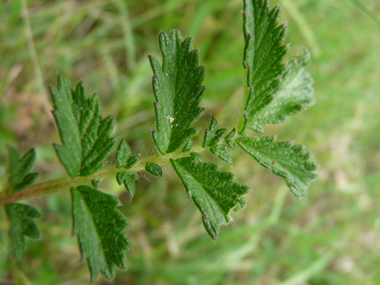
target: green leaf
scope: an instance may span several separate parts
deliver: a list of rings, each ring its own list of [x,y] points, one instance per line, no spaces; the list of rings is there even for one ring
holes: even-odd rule
[[[137,162],[140,156],[136,155],[131,156],[131,151],[129,146],[125,140],[121,139],[116,155],[116,167],[120,169],[120,168],[124,168],[129,169],[134,166]]]
[[[305,68],[309,61],[310,57],[309,51],[305,49],[301,56],[289,62],[287,70],[283,77],[283,84],[276,94],[273,101],[258,112],[251,119],[251,128],[259,133],[263,131],[260,125],[271,124],[281,124],[287,122],[287,116],[295,115],[302,110],[314,104],[313,92],[314,93],[312,86],[313,80],[309,73]]]
[[[158,164],[154,163],[150,163],[145,166],[146,171],[153,175],[158,177],[162,177],[162,169]]]
[[[244,67],[248,70],[247,75],[247,85],[250,89],[245,105],[245,111],[242,125],[239,129],[239,133],[243,133],[246,128],[256,130],[255,125],[252,125],[258,113],[273,100],[275,94],[279,89],[281,85],[281,79],[286,69],[285,65],[282,63],[288,48],[283,44],[286,34],[286,24],[278,26],[280,11],[279,5],[269,11],[269,4],[267,0],[244,0],[243,23],[243,28],[245,40],[244,58],[243,59]]]
[[[88,264],[91,274],[91,282],[95,280],[100,272],[103,273],[106,278],[110,279],[114,277],[116,272],[116,266],[125,270],[127,266],[126,250],[131,250],[132,248],[130,241],[125,232],[126,228],[130,227],[129,221],[115,208],[121,204],[116,197],[103,193],[90,186],[82,185],[76,188],[71,188],[73,219],[73,233],[78,235],[78,240],[83,259],[87,259]]]
[[[236,134],[236,130],[237,129],[233,128],[230,133],[225,136],[225,140],[231,140]]]
[[[226,133],[226,129],[218,129],[218,125],[217,121],[214,116],[212,116],[209,128],[206,128],[204,137],[203,146],[204,147],[209,146],[213,146],[217,144],[222,138],[225,134]]]
[[[229,215],[230,211],[239,203],[241,195],[246,194],[250,189],[246,186],[233,181],[235,174],[228,172],[222,172],[218,171],[218,165],[210,162],[201,162],[200,156],[195,156],[186,157],[175,160],[171,158],[171,162],[176,172],[182,181],[185,187],[189,197],[191,197],[201,212],[204,226],[209,235],[216,241],[219,233],[219,225],[228,223],[232,220]]]
[[[236,212],[242,209],[246,206],[247,201],[246,197],[242,196],[239,199],[239,203],[232,209]]]
[[[229,148],[233,150],[234,150],[235,146],[235,142],[231,140],[227,140],[225,141]]]
[[[193,146],[193,139],[190,139],[186,144],[183,149],[182,152],[186,152],[191,150]]]
[[[156,101],[154,104],[156,115],[156,131],[153,132],[153,139],[158,149],[162,155],[176,151],[184,145],[187,141],[198,133],[199,129],[191,126],[204,114],[204,109],[198,106],[205,92],[205,88],[201,85],[203,81],[205,70],[204,66],[198,66],[199,62],[199,52],[195,48],[193,51],[193,38],[187,38],[183,40],[179,30],[172,30],[169,35],[163,32],[159,33],[159,44],[163,60],[162,67],[154,56],[148,55],[150,62],[154,74],[153,79],[153,89]]]
[[[98,95],[96,94],[90,99],[85,86],[82,81],[78,83],[74,92],[68,82],[62,75],[58,75],[58,89],[52,86],[50,87],[50,91],[54,104],[54,109],[53,113],[57,124],[63,145],[54,144],[55,148],[59,157],[69,174],[73,179],[78,176],[88,176],[95,173],[104,167],[104,161],[112,150],[116,142],[116,138],[110,138],[115,122],[115,116],[109,116],[103,119],[102,109]]]
[[[231,165],[233,164],[233,161],[229,154],[226,152],[227,148],[228,147],[217,145],[214,146],[210,148],[210,150],[212,153],[222,160],[226,162]]]
[[[19,260],[25,249],[25,243],[24,236],[31,237],[29,238],[37,239],[40,237],[40,233],[36,224],[32,219],[41,217],[40,213],[36,209],[31,206],[23,204],[15,203],[6,204],[6,209],[10,221],[11,227],[10,232],[16,258]]]
[[[236,143],[246,152],[250,155],[263,166],[282,178],[283,178],[293,194],[298,198],[306,197],[307,191],[312,183],[318,177],[317,166],[314,162],[309,161],[310,155],[307,151],[305,151],[303,146],[289,141],[280,142],[276,142],[274,136],[265,136],[261,137],[241,137],[236,139]]]
[[[96,188],[98,188],[100,184],[100,180],[96,179],[92,179],[91,182],[92,185]]]
[[[234,150],[235,146],[235,144],[233,140],[232,140],[233,138],[236,134],[237,133],[235,128],[233,128],[229,134],[223,139],[225,139],[225,143],[227,144],[230,149]]]
[[[132,199],[134,197],[136,188],[135,186],[135,182],[134,181],[139,179],[139,176],[136,174],[128,172],[118,172],[116,177],[117,179],[118,184],[120,185],[124,184],[124,185],[128,192]]]
[[[12,146],[8,146],[8,154],[9,164],[10,180],[13,192],[17,192],[22,190],[33,184],[39,176],[39,173],[29,173],[35,163],[36,157],[35,149],[31,149],[20,159],[19,154],[16,148]],[[9,196],[13,193],[8,193]]]

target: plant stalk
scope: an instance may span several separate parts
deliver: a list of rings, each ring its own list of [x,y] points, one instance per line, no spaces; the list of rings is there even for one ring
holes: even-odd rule
[[[72,187],[76,187],[85,184],[89,184],[94,179],[100,180],[114,176],[115,177],[118,172],[127,171],[124,169],[118,169],[115,165],[106,167],[94,174],[89,176],[81,177],[80,176],[74,179],[68,176],[32,185],[21,191],[15,192],[7,198],[5,194],[7,190],[2,191],[2,196],[0,196],[0,205],[3,204],[16,202],[22,200],[43,196],[61,191],[68,191]],[[188,156],[192,152],[200,153],[206,150],[208,148],[204,148],[200,145],[193,147],[191,151],[187,152],[178,151],[173,153],[167,154],[163,156],[159,154],[139,160],[133,167],[127,170],[128,172],[135,173],[139,172],[145,169],[146,164],[153,163],[160,165],[171,165],[170,159],[176,159]]]

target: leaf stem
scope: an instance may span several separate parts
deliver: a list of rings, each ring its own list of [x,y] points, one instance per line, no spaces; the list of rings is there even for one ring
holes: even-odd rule
[[[101,180],[109,177],[116,176],[117,172],[126,171],[123,169],[118,169],[115,165],[104,168],[98,172],[92,175],[84,177],[79,177],[72,179],[68,176],[32,185],[22,191],[13,193],[13,195],[9,197],[4,196],[5,190],[0,197],[0,204],[11,203],[36,197],[43,196],[61,191],[68,191],[72,187],[77,187],[77,186],[90,183],[92,179],[97,179]],[[136,173],[144,170],[147,163],[155,163],[159,165],[171,165],[170,159],[177,159],[183,157],[188,156],[190,152],[195,152],[200,153],[208,149],[201,146],[202,145],[194,146],[191,151],[187,152],[178,151],[173,153],[167,154],[164,156],[157,154],[140,160],[131,168],[127,170],[132,173]]]

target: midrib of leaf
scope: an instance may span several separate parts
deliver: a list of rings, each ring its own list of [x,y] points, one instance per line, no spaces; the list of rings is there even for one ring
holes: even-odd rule
[[[254,85],[263,80],[262,76],[266,74],[263,71],[262,74],[256,77],[255,76],[258,71],[263,64],[273,46],[275,42],[274,41],[268,50],[265,54],[264,58],[260,61],[259,62],[259,66],[254,69],[256,69],[254,73],[252,75],[249,82],[249,86]],[[268,23],[268,24],[265,31],[260,39],[260,40],[257,46],[255,46],[255,49],[259,49],[262,41],[266,35],[270,25],[272,23],[273,19]],[[254,54],[253,53],[253,58],[257,57]],[[254,28],[256,30],[257,23]],[[256,78],[256,82],[255,83],[254,78]],[[274,64],[270,65],[273,66],[273,65]],[[269,67],[268,70],[270,69]]]
[[[22,200],[54,193],[68,190],[72,187],[76,187],[80,185],[89,184],[94,179],[102,180],[116,175],[120,170],[114,165],[112,166],[107,166],[92,175],[86,176],[79,176],[74,179],[72,179],[68,176],[48,181],[30,186],[24,190],[19,192],[15,192],[12,196],[8,197],[4,196],[0,196],[0,204],[16,202]],[[137,173],[145,169],[146,164],[153,163],[160,165],[171,165],[170,159],[176,159],[188,156],[190,152],[183,152],[180,150],[175,152],[166,154],[165,156],[157,156],[157,154],[151,156],[140,160],[132,167],[127,171],[133,173]],[[204,148],[201,144],[193,146],[191,152],[201,153],[208,150],[210,148]]]
[[[244,23],[243,28],[246,43],[244,53],[244,66],[247,70],[247,91],[246,100],[244,106],[244,114],[238,127],[238,133],[243,134],[246,128],[255,129],[254,123],[260,111],[273,101],[273,94],[278,91],[281,85],[280,79],[285,71],[285,67],[282,61],[288,48],[283,45],[283,41],[285,34],[285,25],[277,26],[279,11],[279,5],[269,11],[269,5],[268,1],[258,0],[260,1],[249,0],[245,0],[243,13]]]

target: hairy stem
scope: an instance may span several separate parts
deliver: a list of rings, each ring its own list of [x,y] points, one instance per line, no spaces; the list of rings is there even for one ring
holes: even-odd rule
[[[84,177],[79,177],[72,179],[68,176],[32,185],[22,191],[13,193],[13,195],[9,197],[5,196],[6,191],[2,192],[3,196],[0,196],[0,204],[10,203],[35,197],[43,196],[61,191],[68,191],[72,187],[90,183],[92,179],[97,179],[101,180],[107,178],[116,176],[117,172],[124,171],[126,169],[118,169],[115,165],[104,168],[98,172],[92,175]],[[136,173],[145,169],[145,165],[149,163],[155,163],[161,165],[171,165],[170,159],[176,159],[187,156],[192,152],[200,153],[208,149],[199,145],[192,148],[190,152],[184,152],[178,151],[164,156],[157,154],[156,155],[139,160],[132,168],[128,169],[129,172]]]

